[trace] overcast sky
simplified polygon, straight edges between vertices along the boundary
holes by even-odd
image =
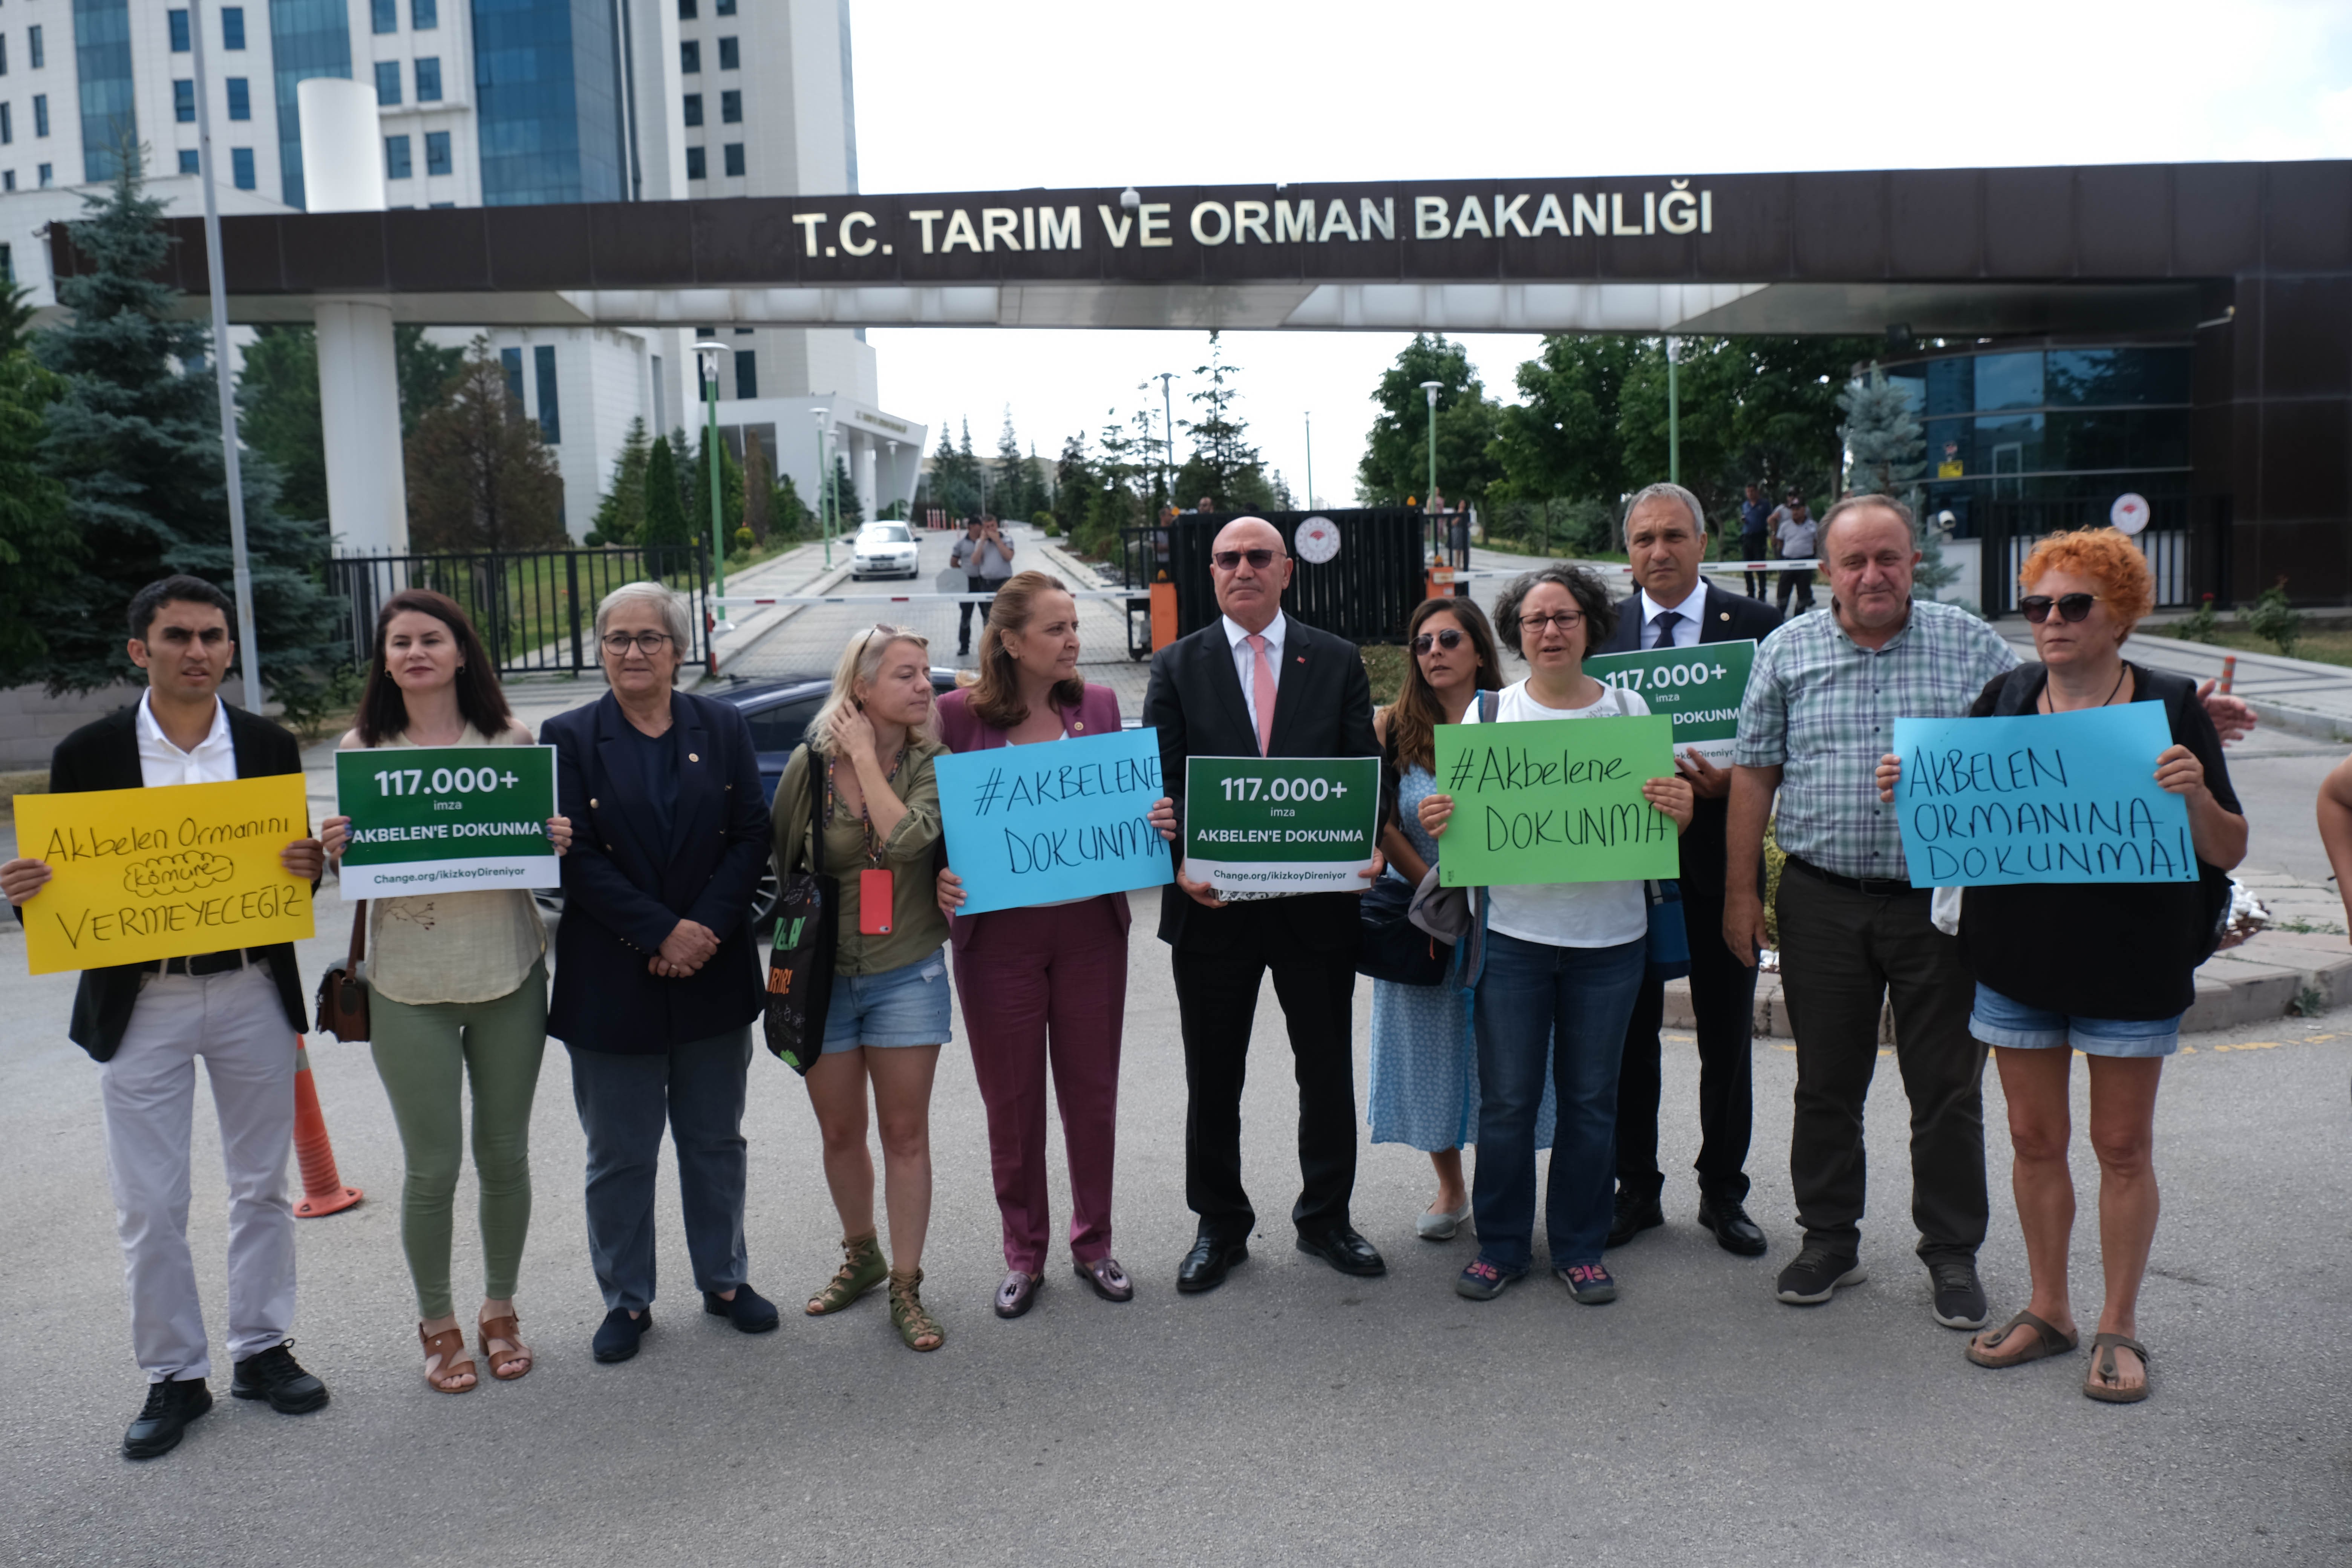
[[[1190,0],[1181,6],[1118,6],[1090,1],[853,0],[860,186],[873,192],[1340,180],[1671,175],[1832,169],[2352,157],[2352,0],[1984,0],[1937,7],[1830,0],[1393,4],[1381,0]],[[884,408],[933,425],[970,418],[976,447],[992,450],[1008,405],[1022,439],[1050,458],[1071,431],[1098,432],[1108,406],[1138,407],[1148,375],[1177,370],[1177,411],[1207,348],[1204,332],[874,330]],[[1386,333],[1227,333],[1255,441],[1303,497],[1311,414],[1315,491],[1328,505],[1349,505],[1376,377],[1407,339]],[[1491,394],[1506,397],[1532,337],[1477,334],[1465,340]]]

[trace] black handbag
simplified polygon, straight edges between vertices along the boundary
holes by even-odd
[[[1356,970],[1369,978],[1420,986],[1436,985],[1444,980],[1453,958],[1453,947],[1415,925],[1407,918],[1415,886],[1384,872],[1360,897],[1360,918],[1361,929]],[[1391,745],[1383,747],[1382,790],[1382,820],[1393,819],[1399,812],[1396,758]]]
[[[824,872],[823,791],[817,775],[821,764],[813,752],[803,745],[808,786],[810,866],[805,871],[783,868],[767,988],[764,1032],[768,1047],[786,1064],[805,1077],[821,1055],[837,953],[840,898],[838,880]]]
[[[316,1030],[332,1034],[343,1044],[369,1041],[372,1031],[369,991],[362,974],[367,901],[356,903],[346,963],[328,969],[320,982],[316,998]]]
[[[1648,978],[1660,981],[1684,977],[1691,973],[1691,954],[1678,879],[1648,880],[1644,885],[1648,919],[1646,972]]]

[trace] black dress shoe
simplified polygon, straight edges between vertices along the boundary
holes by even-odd
[[[1643,1230],[1664,1226],[1665,1220],[1658,1195],[1636,1196],[1620,1188],[1615,1197],[1612,1224],[1605,1241],[1605,1248],[1614,1248],[1623,1245]]]
[[[1342,1273],[1357,1276],[1377,1276],[1385,1273],[1385,1263],[1374,1246],[1348,1226],[1339,1226],[1314,1232],[1300,1232],[1297,1242],[1299,1250],[1317,1256]]]
[[[178,1446],[188,1425],[212,1409],[213,1400],[206,1383],[202,1377],[150,1383],[143,1408],[126,1431],[121,1447],[124,1457],[137,1460],[159,1457]]]
[[[637,1352],[642,1336],[653,1327],[649,1308],[635,1317],[625,1309],[615,1308],[608,1311],[592,1341],[593,1358],[600,1363],[615,1363],[631,1359]]]
[[[1761,1256],[1769,1249],[1766,1236],[1746,1213],[1740,1200],[1724,1195],[1712,1195],[1702,1193],[1697,1218],[1700,1225],[1713,1232],[1723,1249],[1745,1257]]]
[[[737,1286],[731,1300],[721,1298],[717,1292],[704,1291],[705,1310],[708,1314],[730,1318],[736,1329],[746,1333],[761,1333],[772,1331],[780,1325],[780,1314],[778,1309],[744,1282]]]
[[[294,1415],[311,1413],[329,1403],[329,1392],[321,1380],[303,1370],[290,1354],[291,1339],[235,1363],[230,1394],[238,1399],[265,1399],[277,1413]]]
[[[1203,1232],[1180,1264],[1177,1285],[1181,1293],[1196,1293],[1210,1290],[1222,1284],[1232,1268],[1247,1258],[1245,1241],[1237,1240],[1229,1242]]]

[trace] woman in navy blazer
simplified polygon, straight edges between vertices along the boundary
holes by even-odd
[[[1115,1302],[1132,1299],[1132,1284],[1110,1252],[1112,1172],[1130,913],[1124,892],[955,918],[950,933],[955,979],[986,1111],[1007,1274],[992,1303],[999,1317],[1019,1317],[1033,1305],[1051,1237],[1045,1142],[1048,1058],[1065,1131],[1073,1205],[1068,1240],[1076,1274],[1097,1294]],[[983,629],[980,681],[940,699],[940,736],[957,752],[1109,733],[1120,729],[1116,693],[1079,679],[1076,602],[1058,578],[1026,571],[1000,584]],[[964,899],[960,879],[949,868],[939,878],[940,907],[952,916]]]
[[[775,1328],[777,1310],[749,1286],[744,1229],[747,1150],[740,1128],[753,1032],[765,995],[748,912],[769,847],[770,819],[749,727],[737,709],[672,689],[689,635],[685,605],[660,584],[636,583],[616,589],[598,605],[594,626],[611,691],[595,703],[550,719],[541,739],[556,749],[559,806],[578,826],[563,867],[564,914],[559,925],[548,1032],[570,1047],[576,1107],[588,1142],[586,1206],[592,1258],[608,1311],[593,1342],[596,1360],[617,1363],[635,1354],[655,1293],[653,1206],[658,1150],[666,1119],[676,1148],[688,1250],[706,1310],[749,1333]]]

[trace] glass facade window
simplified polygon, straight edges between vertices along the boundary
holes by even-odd
[[[411,138],[406,133],[384,137],[386,176],[388,180],[406,179],[412,176]]]
[[[6,37],[5,33],[0,33],[0,76],[5,76],[7,71]]]
[[[189,13],[185,8],[175,8],[169,10],[167,16],[171,51],[174,53],[190,52],[192,43]]]
[[[33,100],[37,138],[46,138],[49,133],[48,100],[46,94],[37,94]]]
[[[77,77],[85,183],[111,181],[121,167],[122,149],[140,143],[133,92],[129,0],[73,0],[73,65]],[[28,54],[36,68],[43,64],[39,27],[28,29]]]
[[[695,20],[698,13],[698,0],[677,0],[677,16],[680,20]]]
[[[0,190],[12,192],[17,189],[16,171],[10,170],[0,173]]]
[[[415,99],[418,103],[439,102],[443,98],[441,63],[438,57],[424,57],[415,60]]]
[[[229,120],[233,121],[248,121],[252,119],[249,79],[240,77],[226,78],[226,99]]]
[[[728,89],[721,92],[721,121],[727,123],[740,123],[742,119],[742,92],[739,89]]]
[[[740,68],[740,46],[738,38],[731,37],[719,38],[719,68],[722,70],[731,70]]]
[[[192,79],[174,79],[173,83],[173,106],[175,121],[181,123],[194,123],[196,120],[194,85]]]
[[[394,34],[398,29],[397,0],[371,0],[372,31],[377,35]]]
[[[509,393],[516,413],[520,414],[523,407],[523,386],[522,354],[520,348],[510,347],[500,349],[500,357]]]
[[[740,142],[726,143],[723,148],[723,169],[726,175],[731,177],[742,177],[745,173],[744,144]]]
[[[231,151],[233,184],[236,189],[253,190],[257,188],[256,161],[252,148],[236,148]]]
[[[756,368],[756,354],[752,350],[737,351],[732,356],[736,382],[735,397],[740,400],[754,399],[759,395]]]
[[[450,132],[431,132],[425,134],[426,171],[429,175],[446,175],[453,173],[453,165]]]
[[[625,128],[621,111],[620,74],[611,0],[472,0],[475,91],[485,205],[618,200],[625,192]]]
[[[682,101],[684,124],[688,127],[701,127],[704,123],[703,95],[697,93],[684,95]]]
[[[37,69],[43,68],[46,64],[44,27],[36,24],[27,29],[27,50],[31,68]],[[127,5],[120,6],[103,4],[93,5],[87,5],[85,0],[77,0],[76,17],[78,34],[85,10],[103,13],[117,10],[127,11]]]
[[[307,205],[300,148],[298,82],[318,76],[353,79],[349,16],[344,0],[272,0],[268,12],[282,201],[298,209]],[[225,31],[230,18],[236,16],[239,48],[243,38],[243,12],[230,7],[222,12]]]
[[[13,143],[13,121],[12,105],[0,101],[0,144]]]
[[[549,444],[561,443],[560,403],[556,370],[556,351],[554,346],[542,344],[534,347],[534,369],[539,407],[539,422],[544,441]]]
[[[378,61],[373,66],[375,89],[381,107],[399,106],[403,101],[400,62],[396,61]]]
[[[417,31],[428,31],[437,28],[437,0],[412,0],[411,12],[411,29]]]
[[[224,50],[241,51],[247,47],[244,7],[229,6],[221,10],[221,26]]]
[[[53,184],[53,165],[45,163],[37,166],[37,175],[39,187],[47,188]]]
[[[690,179],[702,179],[707,177],[707,158],[705,147],[690,145],[686,151],[687,175]]]
[[[199,151],[193,149],[181,149],[178,153],[178,172],[185,176],[201,174]]]
[[[737,0],[715,0],[715,14],[721,16],[730,16],[737,14]]]
[[[700,43],[696,40],[683,40],[680,44],[680,68],[682,74],[696,74],[701,70]]]

